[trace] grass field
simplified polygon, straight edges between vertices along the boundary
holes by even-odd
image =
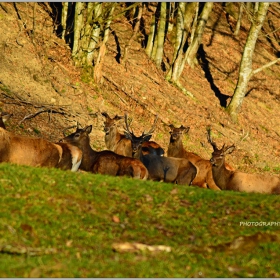
[[[1,203],[0,222],[0,277],[169,277],[280,277],[279,257],[280,253],[280,203],[279,196],[273,195],[249,194],[233,192],[219,192],[191,187],[82,173],[75,173],[53,169],[22,167],[5,164],[0,164],[0,199]],[[266,225],[254,225],[250,222],[266,222]],[[242,226],[239,222],[248,222]]]

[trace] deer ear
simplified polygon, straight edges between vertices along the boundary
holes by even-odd
[[[143,138],[143,142],[146,142],[150,140],[152,136],[153,135],[147,135]]]
[[[190,127],[183,127],[185,130],[186,135],[190,129]]]
[[[119,116],[117,114],[114,118],[114,120],[118,120],[116,121],[123,119],[125,117],[123,116]]]
[[[230,154],[235,150],[235,146],[233,145],[231,146],[226,148],[224,154]]]
[[[124,133],[124,134],[127,139],[132,140],[132,138],[131,134],[126,132],[125,130]]]
[[[90,126],[85,127],[83,130],[87,132],[87,134],[90,134],[92,130],[92,125],[88,125]]]
[[[2,119],[4,123],[8,120],[9,120],[9,119],[12,115],[13,114],[6,113],[2,113]]]
[[[101,115],[105,117],[108,117],[108,114],[105,112],[101,112]]]
[[[174,129],[174,125],[172,124],[170,124],[169,127],[170,129]]]

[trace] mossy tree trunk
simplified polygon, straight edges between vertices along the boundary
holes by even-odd
[[[237,84],[232,98],[227,108],[228,111],[233,121],[236,122],[239,111],[240,111],[243,100],[246,94],[247,88],[248,83],[253,74],[252,67],[252,61],[255,47],[258,35],[263,25],[263,23],[266,17],[267,11],[269,7],[269,3],[265,2],[266,3],[262,2],[258,4],[258,8],[253,17],[248,35],[241,60],[239,74]]]

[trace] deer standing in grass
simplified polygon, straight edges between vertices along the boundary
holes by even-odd
[[[77,171],[80,165],[82,158],[82,151],[77,147],[64,143],[53,143],[41,138],[35,138],[17,135],[5,129],[5,122],[9,119],[11,115],[6,113],[1,113],[0,124],[0,162],[4,162],[37,167],[56,167],[64,170],[69,169],[73,171]]]
[[[141,136],[137,137],[129,127],[127,120],[127,116],[125,113],[125,125],[126,123],[125,133],[126,137],[131,141],[132,154],[134,158],[137,158],[143,162],[149,172],[149,179],[151,180],[169,182],[176,183],[181,185],[185,184],[190,186],[196,175],[196,168],[188,159],[175,158],[160,156],[153,154],[148,154],[144,155],[142,152],[142,146],[145,141],[149,141],[155,128],[157,116],[152,127],[148,133],[143,132]]]
[[[105,137],[105,142],[107,149],[111,150],[118,154],[126,156],[132,157],[132,153],[131,144],[130,140],[126,138],[126,136],[118,131],[117,125],[118,121],[124,118],[123,116],[118,116],[117,114],[114,118],[110,118],[110,116],[105,112],[100,113],[105,117],[104,125]],[[164,154],[164,151],[160,145],[153,141],[147,141],[143,143],[142,148],[143,154],[153,153],[158,155],[161,156]]]
[[[280,194],[280,178],[276,176],[272,176],[256,174],[251,174],[245,173],[238,171],[234,171],[226,169],[225,164],[225,156],[233,152],[235,148],[235,145],[227,146],[223,145],[222,149],[218,149],[216,143],[212,141],[211,134],[211,130],[208,126],[207,130],[207,134],[208,142],[212,145],[213,149],[212,157],[210,161],[212,165],[212,171],[214,180],[217,185],[220,189],[225,190],[231,190],[245,192],[251,192],[273,194]]]
[[[68,136],[62,139],[60,142],[69,143],[78,147],[83,151],[83,158],[81,164],[80,169],[94,173],[104,174],[108,175],[119,176],[126,176],[140,179],[145,180],[148,178],[148,171],[141,161],[136,159],[119,155],[111,151],[107,150],[101,151],[99,152],[92,149],[90,145],[90,140],[89,135],[93,129],[91,125],[81,129],[77,127],[76,131]]]
[[[170,133],[170,140],[167,153],[168,157],[185,158],[189,160],[195,166],[197,170],[197,174],[192,183],[194,185],[204,188],[209,188],[215,190],[221,190],[215,183],[213,179],[212,172],[212,167],[210,161],[202,158],[194,153],[186,151],[183,145],[182,139],[184,134],[189,131],[189,127],[184,127],[182,124],[178,129],[171,124],[169,126],[171,130]]]

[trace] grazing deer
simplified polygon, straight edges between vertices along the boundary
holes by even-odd
[[[10,118],[11,114],[1,113],[0,122],[0,162],[4,162],[39,167],[56,167],[64,170],[69,169],[73,171],[77,171],[82,159],[82,151],[76,147],[68,144],[58,143],[53,143],[41,138],[33,138],[24,136],[16,135],[13,133],[6,130],[4,123]]]
[[[117,126],[118,121],[124,118],[123,116],[118,116],[117,114],[114,118],[110,118],[110,116],[105,112],[100,113],[105,117],[104,125],[105,139],[106,148],[118,154],[126,156],[132,157],[132,152],[130,140],[126,138],[127,137],[123,134],[119,133]],[[164,151],[160,145],[153,141],[147,141],[145,142],[144,142],[142,147],[143,154],[153,153],[158,155],[161,156],[164,154]]]
[[[185,158],[189,160],[196,168],[197,172],[196,176],[191,184],[204,188],[209,188],[215,190],[221,190],[215,183],[213,179],[212,172],[212,166],[209,160],[204,159],[194,153],[186,151],[184,147],[182,142],[183,134],[188,132],[190,128],[182,125],[178,128],[171,124],[169,126],[171,130],[170,133],[170,140],[167,153],[168,157]]]
[[[148,177],[148,171],[141,161],[133,158],[127,157],[120,155],[108,150],[101,151],[99,152],[92,149],[90,145],[90,140],[89,135],[93,129],[91,125],[81,129],[77,127],[76,131],[68,136],[59,141],[63,143],[68,143],[76,146],[80,148],[83,152],[83,156],[81,164],[80,169],[94,173],[104,174],[108,175],[119,176],[127,176],[140,179],[146,180]]]
[[[280,178],[276,176],[272,176],[256,174],[250,174],[237,171],[232,171],[225,168],[225,158],[226,154],[230,154],[234,151],[235,147],[234,145],[228,146],[223,145],[222,149],[218,149],[216,143],[212,139],[210,134],[211,132],[208,126],[207,131],[208,142],[212,145],[213,149],[212,157],[210,161],[212,165],[212,171],[214,180],[217,185],[220,189],[225,190],[231,190],[245,192],[251,192],[273,194],[280,194]]]
[[[153,125],[151,129],[148,133],[142,133],[140,137],[135,136],[132,130],[130,130],[127,120],[127,116],[125,113],[125,125],[126,123],[125,133],[126,137],[131,141],[132,154],[134,158],[137,158],[141,160],[149,171],[149,179],[157,181],[171,182],[183,185],[183,184],[190,185],[192,184],[192,182],[196,175],[196,168],[189,160],[185,159],[160,156],[153,154],[148,154],[144,155],[142,152],[142,146],[145,141],[149,141],[155,128],[157,117],[156,118]]]

